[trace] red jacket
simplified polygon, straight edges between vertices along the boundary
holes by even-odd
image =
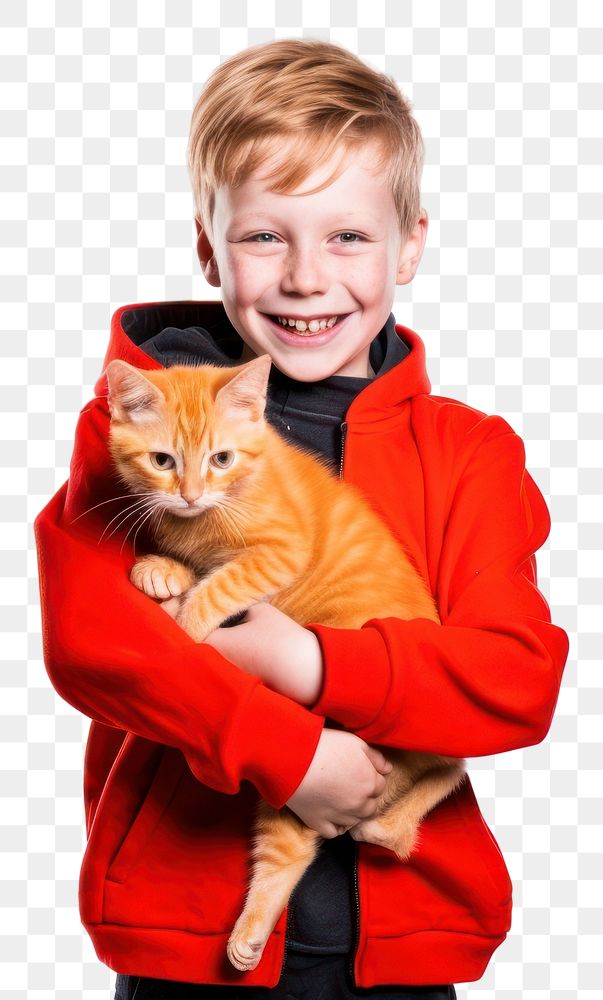
[[[125,492],[112,477],[107,445],[109,417],[104,376],[79,416],[69,479],[35,518],[45,661],[51,682],[61,697],[91,719],[84,767],[84,800],[88,840],[80,874],[79,913],[100,960],[119,973],[202,983],[275,986],[282,970],[287,910],[281,916],[256,969],[243,975],[226,958],[226,942],[243,905],[249,870],[250,831],[258,794],[277,809],[286,803],[308,770],[327,716],[371,743],[461,757],[490,755],[540,743],[548,733],[568,652],[567,633],[551,622],[550,610],[537,585],[535,553],[549,536],[550,520],[545,501],[526,468],[524,443],[503,418],[483,413],[456,400],[430,395],[423,342],[410,328],[396,324],[411,354],[356,395],[347,413],[343,476],[365,491],[424,572],[437,599],[442,625],[427,620],[371,619],[358,631],[311,624],[324,652],[325,684],[311,711],[272,691],[205,644],[195,644],[167,614],[129,582],[133,539],[102,532],[121,507],[112,498]],[[503,857],[482,816],[469,779],[423,820],[420,846],[405,864],[381,847],[357,844],[357,937],[352,973],[358,986],[476,981],[511,926],[512,886]],[[121,323],[124,315],[142,307],[133,304],[114,312],[105,364],[117,356],[145,369],[161,367],[132,342]],[[166,303],[188,326],[219,319],[219,302]]]

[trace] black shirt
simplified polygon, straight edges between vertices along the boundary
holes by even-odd
[[[393,312],[370,345],[369,360],[374,377],[334,376],[312,383],[294,380],[272,365],[270,370],[265,417],[284,438],[330,460],[334,472],[339,473],[342,445],[341,426],[351,402],[364,387],[403,360],[410,350],[395,332],[395,318]],[[288,949],[319,954],[350,953],[354,945],[355,905],[352,876],[355,857],[355,841],[347,834],[323,841],[315,859],[297,885],[290,899],[286,938]],[[227,319],[220,326],[179,328],[167,327],[137,346],[166,367],[175,364],[213,364],[239,366],[244,344],[238,332]]]

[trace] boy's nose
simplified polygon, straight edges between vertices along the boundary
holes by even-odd
[[[320,259],[320,253],[315,249],[309,248],[301,252],[297,252],[288,256],[284,275],[281,283],[284,291],[294,291],[307,297],[314,293],[323,293],[330,287],[326,269]]]

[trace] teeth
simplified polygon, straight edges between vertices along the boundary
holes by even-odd
[[[334,316],[329,318],[314,319],[307,323],[302,320],[295,320],[287,317],[277,316],[278,321],[281,325],[295,328],[298,333],[316,333],[320,330],[332,327],[338,321],[338,316]]]

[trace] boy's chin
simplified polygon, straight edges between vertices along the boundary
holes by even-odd
[[[297,381],[305,383],[312,383],[322,381],[333,376],[370,377],[374,374],[369,368],[368,358],[360,368],[357,361],[352,365],[352,359],[341,361],[330,360],[326,358],[321,360],[294,359],[284,361],[273,359],[275,366],[284,374]],[[347,370],[349,365],[352,370]]]

